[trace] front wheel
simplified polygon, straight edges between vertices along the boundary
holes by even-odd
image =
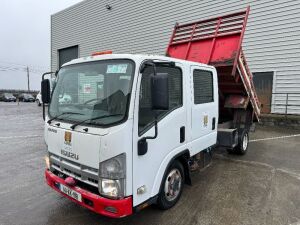
[[[158,196],[157,204],[160,209],[164,209],[165,210],[170,208],[174,206],[180,198],[180,197],[182,193],[184,182],[184,171],[183,167],[181,163],[177,161],[174,161],[172,165],[169,167],[167,172],[162,181],[160,192]]]
[[[36,101],[37,105],[37,106],[41,106],[41,104],[39,100]]]

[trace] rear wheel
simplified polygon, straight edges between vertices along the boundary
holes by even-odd
[[[174,161],[172,165],[169,167],[167,172],[164,178],[163,179],[158,197],[157,204],[160,209],[168,209],[174,206],[180,198],[183,189],[184,181],[184,171],[183,167],[181,163],[177,161]]]
[[[249,135],[248,131],[244,130],[240,138],[239,145],[238,145],[236,150],[238,154],[242,154],[241,155],[247,154],[246,153],[248,149],[249,139]]]
[[[249,140],[249,135],[248,131],[244,130],[243,130],[241,135],[240,136],[238,141],[238,145],[233,149],[227,149],[228,152],[232,154],[237,154],[242,155],[246,154],[247,150],[248,150]]]

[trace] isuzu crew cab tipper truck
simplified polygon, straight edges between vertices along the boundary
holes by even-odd
[[[205,156],[216,145],[224,146],[231,152],[241,154],[246,152],[249,138],[248,133],[253,122],[258,121],[260,110],[251,75],[241,49],[241,45],[249,10],[220,17],[182,25],[176,24],[165,56],[157,56],[124,54],[96,53],[92,56],[73,60],[63,65],[56,75],[56,81],[50,93],[50,82],[46,78],[42,82],[42,96],[43,104],[49,103],[47,115],[45,117],[45,139],[47,146],[47,168],[45,172],[46,181],[49,186],[71,200],[97,213],[111,217],[125,217],[154,203],[164,210],[172,207],[179,200],[184,184],[191,184],[190,171],[191,167]],[[64,96],[68,96],[69,101],[60,101]]]

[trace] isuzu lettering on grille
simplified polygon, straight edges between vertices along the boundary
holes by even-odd
[[[57,133],[57,130],[56,130],[52,128],[48,128],[49,133],[50,132]]]
[[[77,160],[79,160],[79,155],[74,153],[63,150],[61,150],[61,154],[67,157]]]

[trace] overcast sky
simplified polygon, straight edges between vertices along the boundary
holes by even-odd
[[[42,71],[48,71],[50,67],[50,15],[66,8],[81,1],[82,0],[1,0],[0,15],[0,26],[1,30],[0,41],[0,89],[27,89],[27,76],[25,70],[27,64],[30,69],[30,77],[31,89],[35,90],[39,90]]]

